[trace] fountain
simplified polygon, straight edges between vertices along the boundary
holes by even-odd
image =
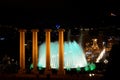
[[[87,66],[87,63],[85,55],[83,50],[81,44],[79,44],[75,41],[68,41],[64,42],[64,67],[65,69],[70,68],[74,68],[83,67]],[[50,45],[50,58],[51,56],[50,60],[50,64],[51,68],[56,69],[58,69],[59,65],[59,58],[58,53],[59,55],[58,45],[59,47],[58,41],[54,41],[56,42],[51,42]],[[45,42],[43,43],[39,46],[39,52],[38,65],[39,69],[40,67],[45,68],[46,66],[46,47]]]

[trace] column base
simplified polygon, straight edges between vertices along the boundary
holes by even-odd
[[[24,69],[20,69],[18,72],[18,74],[21,74],[26,73],[26,70]]]
[[[30,72],[34,74],[39,74],[39,71],[36,69],[34,69]]]
[[[52,74],[51,69],[45,69],[45,70],[44,74],[47,75],[51,75]]]
[[[63,68],[62,70],[58,70],[57,74],[60,75],[65,75],[65,70]]]

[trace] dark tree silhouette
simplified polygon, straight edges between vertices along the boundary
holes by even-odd
[[[120,55],[119,57],[120,51],[120,42],[118,43],[113,45],[111,50],[110,53],[109,57],[109,61],[108,65],[106,69],[106,72],[105,72],[103,77],[102,80],[113,80],[111,79],[115,80],[114,79],[120,80],[120,75],[119,77],[120,68],[119,61],[120,57],[119,59]]]

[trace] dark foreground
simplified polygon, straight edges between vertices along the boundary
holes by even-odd
[[[0,74],[0,80],[101,80],[102,76],[101,74],[96,74],[92,75],[88,74],[76,74],[74,75],[75,74],[69,75],[60,75],[62,76],[55,74],[57,75],[53,74],[55,75],[47,75],[33,74]]]

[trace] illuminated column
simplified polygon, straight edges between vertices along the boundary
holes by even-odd
[[[20,34],[20,69],[18,73],[25,73],[25,34],[26,30],[25,29],[21,29],[19,30]]]
[[[31,30],[32,32],[32,58],[33,68],[32,72],[34,73],[38,73],[37,65],[38,63],[38,34],[39,30],[37,29],[33,29]]]
[[[64,67],[64,32],[65,30],[64,29],[60,29],[58,30],[59,34],[59,67],[58,74],[60,75],[64,75],[65,74]]]
[[[51,70],[50,61],[50,35],[51,29],[47,29],[45,30],[46,34],[46,67],[45,74],[51,74]]]

